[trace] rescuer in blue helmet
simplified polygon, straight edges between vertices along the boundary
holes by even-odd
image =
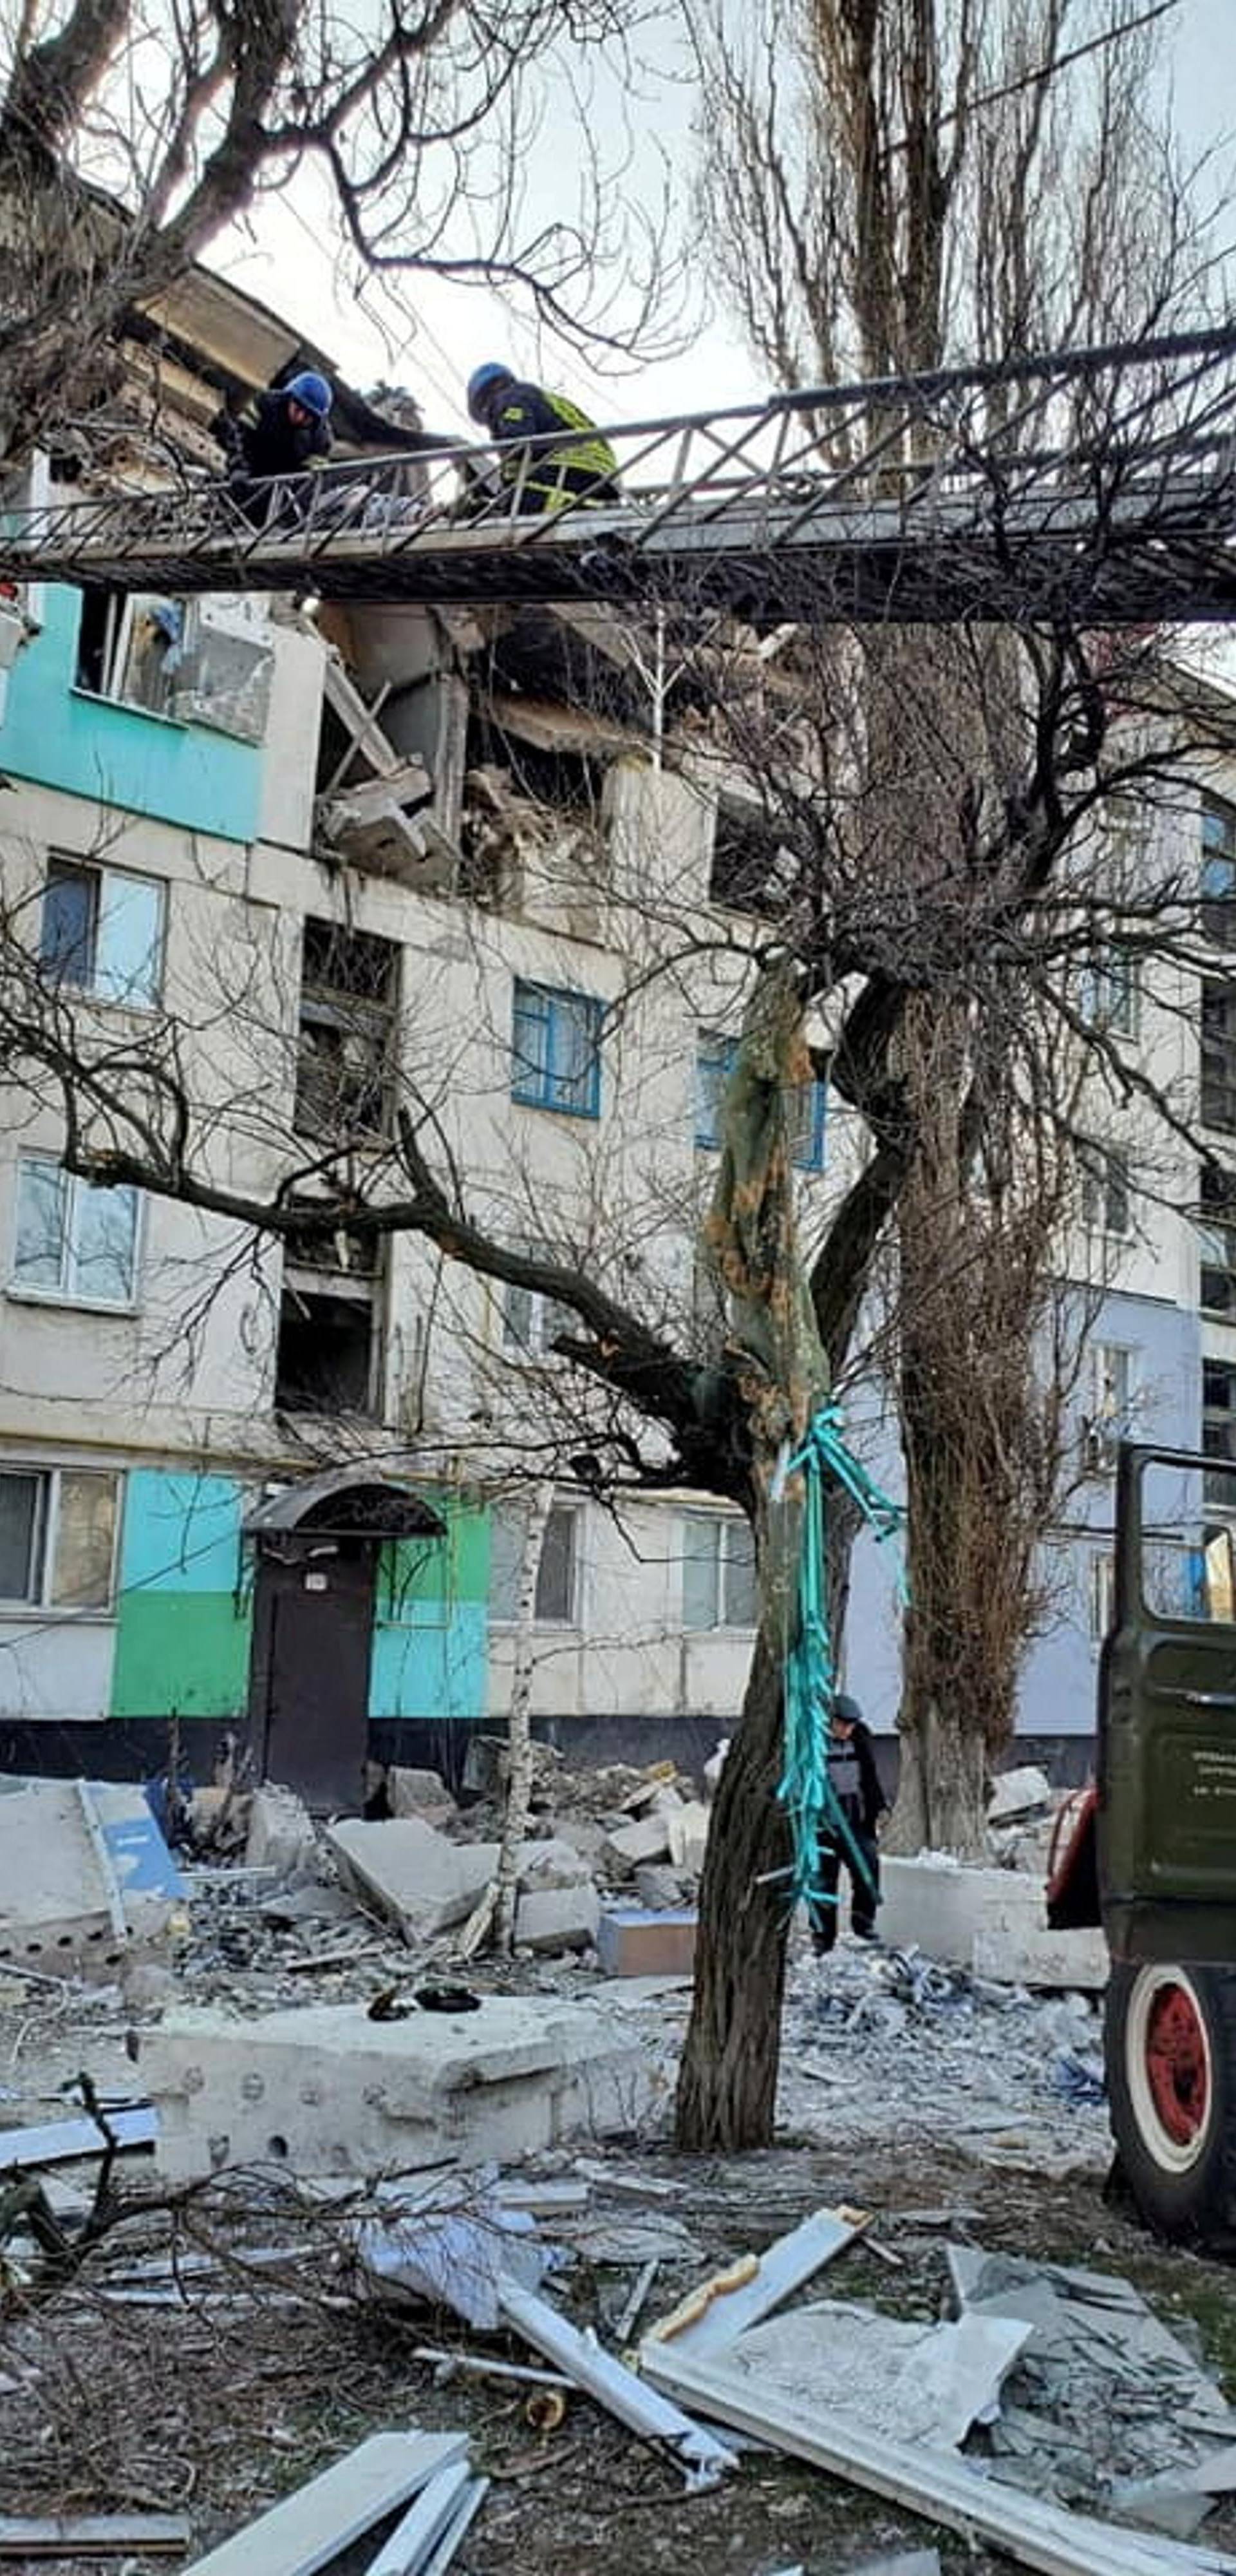
[[[252,516],[250,485],[304,473],[328,455],[332,444],[329,423],[333,400],[331,383],[316,370],[301,370],[282,385],[271,386],[238,412],[226,407],[211,421],[210,430],[227,454],[230,480],[248,514]]]
[[[614,451],[586,415],[564,396],[517,379],[510,368],[499,362],[486,362],[476,367],[467,384],[467,404],[471,419],[485,426],[495,441],[523,439],[548,443],[510,449],[498,460],[501,484],[516,488],[516,505],[520,513],[540,513],[561,508],[569,502],[605,503],[619,500],[618,466]]]

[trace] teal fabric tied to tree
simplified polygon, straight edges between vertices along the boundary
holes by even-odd
[[[848,1493],[864,1520],[881,1543],[897,1537],[903,1513],[881,1490],[843,1440],[840,1409],[828,1401],[817,1410],[798,1449],[780,1459],[769,1500],[781,1502],[788,1479],[798,1473],[804,1482],[795,1598],[788,1622],[790,1633],[784,1659],[784,1765],[778,1795],[789,1816],[793,1841],[791,1904],[802,1901],[814,1916],[824,1904],[837,1904],[819,1885],[820,1837],[835,1842],[869,1887],[872,1876],[831,1785],[828,1760],[830,1727],[836,1680],[828,1613],[827,1558],[827,1493],[830,1482]],[[898,1559],[898,1589],[903,1605],[909,1600],[904,1571]]]

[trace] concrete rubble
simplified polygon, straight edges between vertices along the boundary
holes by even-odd
[[[140,1786],[80,1781],[34,1780],[0,1786],[0,1971],[10,1962],[48,1973],[113,1974],[133,1948],[160,1939],[183,1902],[183,1882]]]

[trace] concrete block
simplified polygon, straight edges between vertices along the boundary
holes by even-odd
[[[1067,1989],[1082,1992],[1101,1992],[1107,1985],[1110,1964],[1108,1950],[1100,1928],[1054,1932],[1046,1929],[1017,1933],[1007,1931],[975,1932],[971,1964],[976,1975],[993,1982],[1043,1989]]]
[[[692,1908],[681,1908],[670,1912],[652,1913],[634,1908],[611,1908],[602,1913],[596,1944],[601,1968],[608,1977],[621,1978],[663,1975],[692,1975],[699,1915]]]
[[[318,1846],[313,1820],[296,1792],[274,1783],[257,1787],[252,1794],[245,1858],[246,1867],[271,1869],[286,1878],[312,1868]]]
[[[520,1895],[516,1907],[515,1945],[545,1952],[585,1949],[595,1945],[600,1921],[600,1900],[595,1885],[588,1879],[565,1887],[553,1886]]]
[[[393,1816],[397,1819],[409,1816],[450,1817],[457,1813],[456,1803],[438,1774],[431,1770],[391,1766],[387,1774],[387,1795]]]
[[[594,1819],[586,1816],[558,1816],[550,1820],[554,1839],[571,1847],[587,1865],[590,1871],[595,1871],[603,1862],[607,1837],[604,1827]]]
[[[653,1864],[638,1868],[635,1874],[635,1891],[639,1905],[649,1912],[673,1912],[689,1904],[691,1891],[688,1879],[668,1865]]]
[[[424,2013],[390,2024],[370,2022],[359,2005],[308,2007],[248,2019],[201,2008],[172,2013],[138,2040],[141,2073],[157,2109],[159,2170],[171,2180],[191,2180],[231,2163],[274,2163],[301,2174],[331,2176],[413,2171],[449,2159],[470,2166],[542,2152],[575,2135],[625,2133],[647,2113],[658,2079],[644,2036],[635,2036],[613,2004],[559,2004],[551,1997],[485,1996],[479,2010],[458,2016]]]
[[[1053,1802],[1053,1792],[1046,1774],[1038,1766],[1026,1765],[998,1775],[992,1783],[987,1810],[988,1823],[997,1825],[1050,1809]]]
[[[422,1819],[410,1817],[372,1822],[350,1819],[327,1828],[326,1841],[346,1878],[396,1924],[409,1942],[429,1939],[465,1920],[493,1876],[500,1847],[495,1843],[455,1844]]]
[[[1000,1982],[1093,1988],[1107,1983],[1107,1951],[1099,1932],[1053,1935],[1046,1928],[1044,1887],[1041,1878],[1008,1870],[962,1865],[938,1855],[925,1854],[913,1859],[886,1857],[882,1863],[883,1902],[877,1919],[880,1939],[894,1948],[917,1947],[926,1955]]]
[[[0,1964],[7,1958],[49,1972],[110,1973],[127,1954],[131,1943],[159,1937],[183,1895],[183,1883],[139,1784],[87,1784],[98,1835],[92,1835],[78,1785],[74,1781],[38,1780],[0,1795]],[[109,1891],[109,1880],[118,1893],[126,1927],[119,1929]]]
[[[670,1857],[676,1868],[684,1869],[697,1878],[702,1871],[710,1822],[710,1811],[701,1801],[696,1800],[688,1803],[668,1819]]]
[[[605,1847],[610,1857],[627,1867],[633,1868],[639,1864],[663,1860],[669,1855],[672,1820],[661,1814],[653,1814],[612,1830],[605,1836]]]
[[[571,1843],[556,1838],[526,1843],[521,1854],[518,1878],[519,1888],[534,1892],[569,1889],[591,1883],[592,1874],[586,1861]]]

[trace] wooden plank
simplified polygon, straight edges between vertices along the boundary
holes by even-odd
[[[676,2350],[698,2355],[723,2349],[741,2333],[758,2323],[858,2238],[867,2221],[859,2215],[822,2210],[813,2213],[796,2229],[773,2243],[758,2259],[758,2269],[749,2281],[707,2300],[698,2313],[674,2328],[672,2316],[650,2331],[649,2343],[672,2342]],[[703,2284],[698,2297],[705,2300],[709,2284]]]
[[[465,2455],[466,2436],[390,2432],[373,2436],[185,2571],[185,2576],[312,2576],[372,2527],[380,2517],[399,2508],[445,2466]]]
[[[0,2171],[13,2167],[26,2168],[91,2156],[103,2156],[107,2144],[94,2119],[84,2117],[37,2126],[0,2131]],[[143,2105],[106,2112],[109,2125],[119,2145],[133,2147],[156,2143],[158,2135],[158,2115],[152,2105]]]
[[[670,2345],[648,2343],[642,2354],[642,2367],[663,2389],[708,2415],[853,2484],[863,2486],[931,2522],[997,2548],[1043,2576],[1236,2576],[1236,2558],[1167,2541],[1054,2507],[978,2473],[956,2454],[883,2440],[829,2419],[825,2391],[818,2411],[809,2417],[777,2393],[766,2397],[728,2364],[724,2354],[697,2356]]]
[[[471,2482],[465,2458],[445,2466],[429,2482],[389,2536],[369,2570],[369,2576],[415,2576],[425,2556],[442,2537],[457,2513]]]
[[[135,2514],[0,2518],[0,2559],[15,2558],[23,2563],[84,2555],[183,2552],[189,2542],[192,2526],[184,2514]]]

